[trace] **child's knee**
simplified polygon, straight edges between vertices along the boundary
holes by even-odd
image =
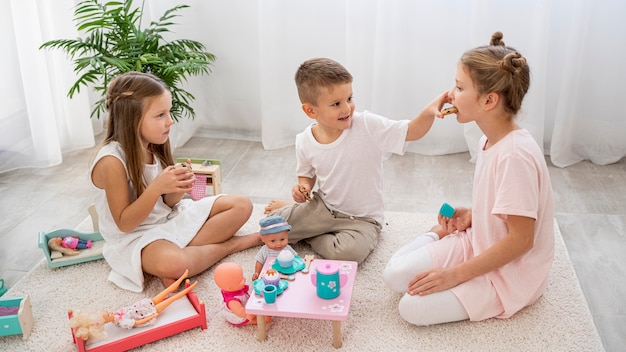
[[[185,255],[182,251],[169,251],[162,253],[161,259],[156,264],[155,271],[160,274],[156,276],[172,278],[178,278],[184,274],[186,270],[190,269],[191,263],[189,263],[189,257]]]
[[[336,247],[331,251],[323,256],[327,259],[332,260],[354,261],[360,264],[368,257],[371,252],[370,250],[365,250],[362,248]]]
[[[387,287],[391,290],[395,292],[406,292],[408,287],[404,280],[399,280],[400,274],[395,268],[388,266],[384,269],[382,276],[384,282]]]
[[[421,326],[426,326],[431,324],[428,321],[428,317],[424,317],[425,310],[421,309],[420,300],[416,297],[405,294],[400,300],[398,307],[399,313],[402,318],[409,323],[414,325]]]

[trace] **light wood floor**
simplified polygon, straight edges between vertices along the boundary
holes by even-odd
[[[626,344],[626,260],[626,159],[608,166],[597,166],[585,161],[564,169],[550,167],[555,196],[556,216],[594,320],[607,351],[623,351]],[[24,169],[0,174],[0,244],[0,276],[10,288],[43,258],[43,253],[37,246],[38,231],[49,231],[60,228],[73,228],[88,216],[87,207],[92,200],[86,172],[97,148],[65,154],[63,165],[42,169]],[[430,157],[412,154],[391,157],[385,164],[385,188],[386,210],[428,213],[436,213],[443,201],[456,205],[469,205],[474,164],[469,162],[469,153]],[[294,182],[295,158],[293,147],[266,152],[258,142],[227,140],[194,137],[183,147],[174,151],[175,157],[217,158],[222,160],[223,193],[245,193],[254,202],[264,204],[274,197],[290,198],[289,190]],[[416,228],[416,234],[426,230]]]

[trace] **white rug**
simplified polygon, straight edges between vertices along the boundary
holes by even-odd
[[[555,261],[550,275],[547,291],[537,303],[506,320],[491,319],[483,322],[461,322],[428,327],[415,327],[404,322],[398,315],[397,305],[400,295],[385,289],[381,279],[381,272],[387,260],[395,250],[432,226],[436,218],[436,214],[422,214],[387,212],[385,226],[379,247],[359,268],[354,287],[353,297],[348,320],[342,323],[342,351],[603,351],[603,347],[584,298],[561,236],[557,228]],[[114,309],[127,305],[145,297],[151,297],[163,288],[159,281],[151,277],[142,295],[120,289],[107,281],[108,267],[104,260],[100,260],[51,270],[44,260],[5,294],[3,298],[30,295],[35,322],[31,337],[24,342],[19,334],[0,338],[0,351],[75,351],[68,325],[67,309]],[[218,313],[221,306],[221,295],[213,281],[213,269],[193,278],[200,281],[196,291],[200,299],[205,300],[208,323],[208,330],[195,329],[140,347],[139,351],[332,351],[332,325],[326,321],[277,317],[268,327],[268,340],[258,343],[256,326],[234,327],[225,322]],[[247,278],[251,276],[254,266],[254,256],[259,248],[254,248],[230,256],[224,260],[242,264]],[[240,233],[250,233],[258,230],[258,221],[262,216],[262,206],[255,204],[255,212]],[[301,256],[311,252],[309,247],[299,244],[294,246]],[[91,231],[91,222],[87,218],[77,230]]]

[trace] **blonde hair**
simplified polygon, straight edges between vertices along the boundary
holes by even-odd
[[[69,321],[69,325],[74,331],[74,335],[76,338],[80,338],[86,341],[93,338],[96,339],[103,339],[108,336],[104,330],[104,326],[106,322],[105,317],[107,313],[102,311],[84,312],[78,310],[73,312],[72,311],[72,316]]]
[[[490,45],[478,47],[467,51],[462,56],[460,60],[473,83],[478,94],[482,95],[492,92],[499,94],[504,103],[504,110],[514,115],[520,110],[523,99],[529,88],[530,82],[530,70],[526,59],[514,48],[506,46],[502,39],[504,35],[500,32],[496,32],[491,36]]]
[[[109,112],[107,134],[103,144],[107,144],[113,141],[117,141],[123,149],[130,180],[136,192],[137,198],[141,195],[147,186],[143,177],[142,144],[140,128],[143,115],[151,100],[160,96],[170,88],[162,80],[153,74],[137,72],[127,72],[116,77],[109,85],[106,98],[106,108]],[[173,158],[169,140],[162,144],[148,144],[148,150],[155,154],[162,166],[173,165]]]
[[[346,68],[337,62],[327,58],[314,58],[306,61],[300,65],[295,75],[295,80],[299,97],[301,102],[316,105],[321,92],[320,88],[328,88],[338,84],[352,83],[353,78]]]

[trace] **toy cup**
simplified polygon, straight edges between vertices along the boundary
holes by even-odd
[[[262,290],[262,294],[266,303],[270,304],[275,303],[277,295],[277,286],[273,285],[265,285]]]
[[[454,216],[455,210],[454,208],[447,203],[443,203],[442,207],[440,209],[439,213],[444,216],[448,218],[452,218]]]

